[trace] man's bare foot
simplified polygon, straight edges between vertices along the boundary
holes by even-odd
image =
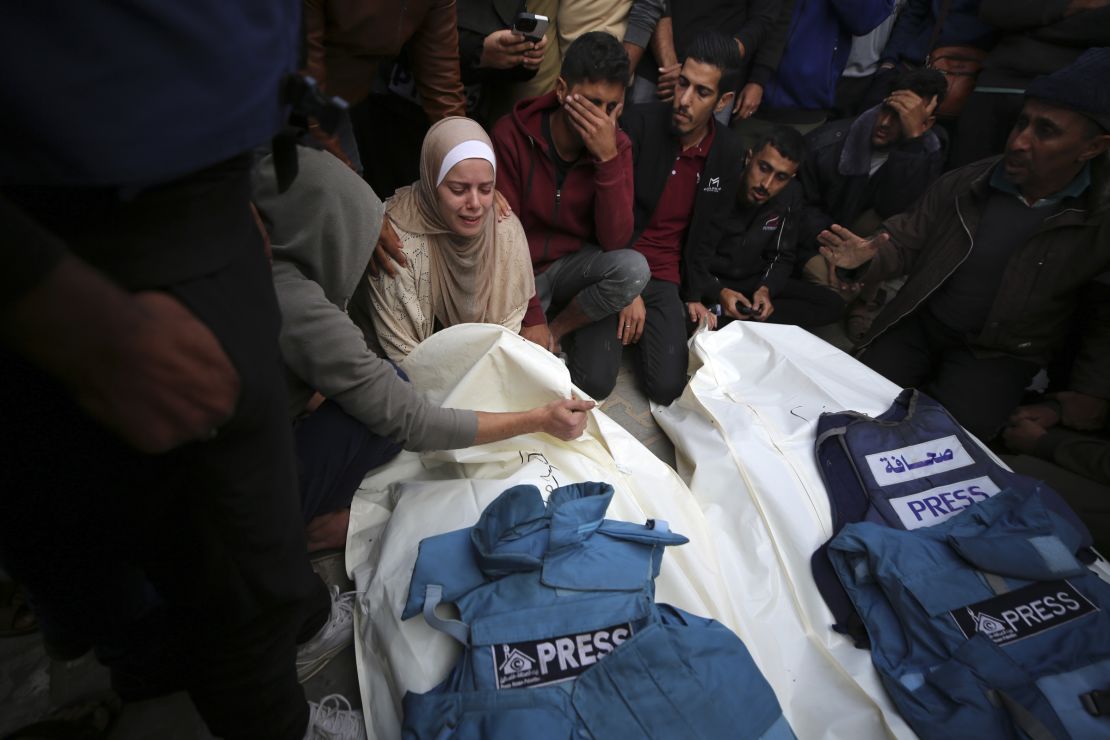
[[[561,339],[565,336],[580,328],[592,323],[591,319],[583,311],[576,296],[549,324],[550,331],[555,348],[553,351],[557,354],[561,349]]]
[[[341,549],[345,548],[350,515],[350,508],[346,508],[320,515],[312,519],[306,527],[307,551],[310,553],[328,549]]]

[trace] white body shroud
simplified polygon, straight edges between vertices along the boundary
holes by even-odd
[[[899,390],[834,348],[796,328],[736,325],[720,332],[698,334],[691,343],[695,376],[679,401],[655,415],[677,446],[679,467],[691,488],[620,426],[595,410],[581,439],[566,443],[540,433],[452,452],[406,453],[365,480],[353,503],[346,562],[360,592],[355,648],[370,737],[400,737],[400,700],[406,691],[426,692],[445,678],[460,652],[450,638],[428,627],[421,617],[399,621],[419,543],[424,537],[473,525],[484,507],[511,484],[534,483],[543,491],[571,482],[598,480],[612,483],[616,492],[607,516],[627,521],[662,519],[691,543],[667,551],[657,586],[657,600],[721,621],[740,636],[774,689],[792,727],[800,738],[847,738],[913,737],[883,693],[869,655],[829,629],[831,618],[808,572],[811,553],[831,535],[828,501],[813,461],[813,428],[821,410],[853,409],[870,413],[884,411]],[[402,365],[416,388],[441,405],[489,411],[524,410],[576,392],[562,363],[550,354],[497,326],[465,325],[444,330],[423,343]]]

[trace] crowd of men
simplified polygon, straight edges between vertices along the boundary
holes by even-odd
[[[343,545],[350,497],[364,474],[400,450],[460,447],[540,430],[569,440],[581,433],[591,402],[568,398],[518,415],[435,408],[417,395],[397,368],[375,353],[345,313],[366,272],[391,274],[405,258],[382,200],[421,177],[421,147],[430,125],[468,115],[488,130],[500,209],[523,227],[535,285],[519,334],[565,359],[575,385],[597,400],[612,393],[625,350],[634,351],[638,380],[653,403],[670,404],[685,388],[690,333],[740,320],[844,329],[862,362],[901,386],[920,388],[944,404],[960,423],[1069,499],[1102,544],[1110,531],[1110,104],[1110,0],[681,0],[303,0],[245,6],[206,0],[171,10],[152,0],[71,5],[52,0],[26,5],[0,26],[0,51],[10,62],[0,93],[7,135],[0,153],[1,248],[7,267],[0,286],[0,369],[13,388],[0,403],[0,438],[8,456],[0,481],[0,564],[29,600],[3,604],[10,634],[35,619],[53,655],[70,658],[94,648],[125,701],[186,689],[213,734],[230,738],[359,737],[361,718],[334,703],[306,702],[300,684],[350,640],[351,598],[327,590],[307,564],[306,549]],[[313,221],[367,247],[365,252],[328,255],[279,198],[297,178],[319,198],[318,216],[342,190],[357,218]],[[273,177],[258,176],[262,148]]]

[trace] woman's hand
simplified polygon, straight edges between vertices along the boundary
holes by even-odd
[[[541,431],[563,440],[573,440],[580,436],[584,430],[588,420],[587,412],[595,407],[595,402],[576,399],[563,399],[549,403],[543,407],[543,420],[541,426]]]

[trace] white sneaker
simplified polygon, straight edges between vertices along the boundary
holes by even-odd
[[[363,714],[360,710],[353,710],[348,700],[340,694],[332,694],[323,698],[319,703],[308,701],[310,714],[304,740],[367,740]]]
[[[338,586],[332,586],[330,590],[331,598],[331,610],[328,620],[315,636],[302,645],[298,646],[296,661],[298,681],[302,683],[319,673],[332,658],[353,642],[353,602],[356,591],[340,594]]]

